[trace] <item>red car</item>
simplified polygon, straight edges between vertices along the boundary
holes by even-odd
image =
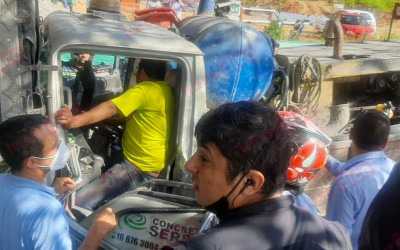
[[[340,22],[342,26],[345,36],[350,37],[359,38],[363,38],[369,36],[374,33],[374,29],[368,24],[366,18],[362,15],[357,13],[337,12],[332,15],[333,20],[334,19],[340,19]]]

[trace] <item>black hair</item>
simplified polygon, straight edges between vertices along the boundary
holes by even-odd
[[[263,195],[268,198],[277,192],[282,190],[284,186],[286,178],[286,173],[289,166],[291,154],[291,144],[287,128],[282,119],[277,112],[270,107],[258,102],[241,101],[222,105],[216,109],[210,111],[203,115],[196,126],[195,133],[199,146],[202,146],[209,142],[214,143],[229,162],[227,177],[228,183],[232,182],[240,173],[246,174],[251,170],[256,170],[262,173],[266,179],[263,188]]]
[[[382,149],[388,139],[390,131],[390,122],[388,117],[383,113],[379,111],[375,110],[370,110],[360,113],[356,118],[353,124],[352,135],[352,139],[356,146],[362,150],[371,151],[378,151]]]
[[[10,167],[12,173],[16,173],[23,169],[23,165],[22,164],[25,159],[30,156],[42,156],[43,145],[41,141],[33,135],[34,130],[41,127],[42,125],[50,123],[49,119],[42,115],[32,114],[28,115],[17,116],[4,121],[0,126],[0,151],[1,155],[5,161]]]
[[[73,65],[74,65],[79,62],[79,54],[88,54],[90,53],[71,53],[71,58]],[[91,62],[93,59],[94,54],[90,54],[90,56],[89,61]]]
[[[163,81],[165,77],[166,73],[166,61],[156,60],[145,59],[141,59],[138,68],[139,72],[142,68],[143,69],[149,78],[156,81]]]

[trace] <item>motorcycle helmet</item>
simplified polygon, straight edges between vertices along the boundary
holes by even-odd
[[[291,158],[290,165],[287,172],[287,180],[288,184],[297,186],[301,186],[305,185],[308,181],[315,177],[317,173],[325,164],[328,155],[326,147],[323,143],[316,139],[312,138],[306,141],[306,142],[299,144],[294,141],[294,147],[299,147],[294,149],[295,153]]]
[[[285,122],[291,137],[292,146],[293,150],[289,168],[287,172],[286,189],[293,193],[299,194],[303,192],[303,188],[317,173],[324,166],[328,156],[327,145],[331,144],[331,139],[323,133],[323,131],[309,120],[302,116],[293,112],[285,111],[278,111],[279,114]]]

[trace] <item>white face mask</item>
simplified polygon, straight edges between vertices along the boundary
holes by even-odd
[[[54,156],[48,157],[44,157],[46,158],[40,157],[32,156],[32,158],[44,160],[53,158],[53,160],[49,166],[39,165],[37,166],[40,168],[50,168],[51,171],[55,171],[64,168],[69,158],[71,153],[69,149],[63,141],[61,141],[56,154]]]

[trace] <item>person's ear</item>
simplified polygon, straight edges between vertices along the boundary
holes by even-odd
[[[143,77],[147,75],[144,69],[142,67],[139,71],[139,72],[141,75]]]
[[[138,83],[142,80],[140,79],[141,77],[141,73],[142,69],[138,69],[138,71],[136,73],[136,83]]]
[[[144,81],[146,74],[143,68],[139,69],[139,70],[136,77],[136,82],[139,83],[143,81]]]
[[[28,157],[23,163],[23,168],[28,168],[30,169],[37,168],[37,164],[38,165],[35,159],[30,157]]]
[[[243,194],[247,195],[251,195],[262,192],[262,188],[263,188],[265,182],[265,178],[263,174],[261,172],[254,170],[250,170],[248,174],[247,174],[245,178],[246,178],[245,187],[243,191]]]
[[[150,79],[144,68],[141,69],[143,79],[147,79],[146,80]]]
[[[386,148],[388,141],[387,139],[382,147],[382,151],[383,150]]]

